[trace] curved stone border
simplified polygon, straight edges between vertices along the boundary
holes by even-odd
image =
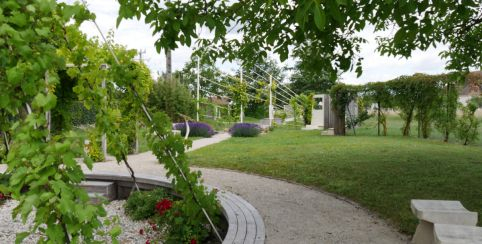
[[[222,190],[218,190],[217,196],[220,203],[222,212],[228,223],[228,228],[223,244],[262,244],[265,242],[266,234],[263,220],[258,211],[249,203],[238,195]],[[101,181],[114,182],[116,186],[114,194],[115,199],[122,199],[127,198],[133,186],[131,177],[127,174],[121,174],[108,172],[85,173],[86,180],[93,181]],[[172,190],[171,181],[164,177],[157,177],[137,174],[136,178],[139,188],[144,190],[148,190],[160,187],[171,189],[171,194],[177,195]],[[210,189],[214,189],[214,187],[206,186]]]

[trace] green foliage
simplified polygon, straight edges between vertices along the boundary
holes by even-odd
[[[383,136],[387,136],[387,126],[386,119],[385,115],[383,111],[385,109],[392,108],[393,101],[389,90],[385,82],[375,82],[366,84],[364,93],[365,99],[367,103],[375,103],[377,111],[377,131],[379,136],[381,133],[380,126],[383,126]]]
[[[96,109],[94,108],[87,109],[82,102],[77,101],[72,103],[69,109],[72,125],[76,126],[91,125],[95,124],[96,118]]]
[[[105,160],[103,152],[102,153],[101,143],[99,143],[99,139],[100,137],[97,133],[93,132],[94,133],[90,133],[89,139],[89,143],[90,144],[86,145],[87,155],[95,162],[102,162]]]
[[[7,153],[7,149],[4,143],[4,139],[2,138],[0,138],[0,163],[3,163],[3,161],[6,157]],[[0,133],[0,136],[2,136],[2,133]]]
[[[300,48],[296,50],[293,56],[299,59],[292,69],[294,73],[290,77],[290,88],[297,94],[307,93],[324,94],[328,93],[330,88],[335,84],[335,80],[330,76],[335,74],[328,72],[326,68],[327,63],[314,57],[318,57],[317,48],[307,44],[304,48]]]
[[[457,133],[457,137],[462,141],[464,145],[468,145],[478,139],[478,131],[479,123],[478,119],[475,115],[475,112],[478,108],[478,104],[473,101],[469,101],[467,105],[462,107],[462,113],[463,111],[462,117],[458,120]]]
[[[443,75],[436,75],[434,76],[422,74],[416,74],[412,76],[402,76],[387,83],[391,93],[394,97],[394,106],[401,111],[401,116],[405,121],[404,127],[402,129],[403,135],[407,136],[410,135],[411,122],[416,118],[419,123],[419,135],[423,136],[423,138],[428,138],[430,132],[431,124],[436,114],[437,108],[440,108],[440,94],[442,90],[443,82],[446,77]]]
[[[274,117],[275,116],[276,118],[280,118],[282,121],[286,121],[285,120],[287,117],[287,113],[283,110],[277,110],[276,109]]]
[[[355,116],[349,114],[347,123],[349,128],[353,129],[356,134],[355,129],[358,126],[362,125],[363,122],[371,118],[372,117],[368,112],[366,103],[368,99],[364,99],[364,97],[359,97],[356,99],[356,103],[358,110],[358,114]],[[379,122],[383,123],[384,118],[379,118],[382,120]]]
[[[302,108],[303,120],[304,124],[307,125],[311,123],[312,115],[312,111],[314,104],[313,94],[312,93],[307,95],[303,94],[302,94],[298,96],[298,101],[302,102],[301,103]]]
[[[59,83],[58,70],[65,70],[65,57],[60,50],[70,44],[66,39],[66,32],[77,28],[84,20],[93,17],[85,8],[77,4],[73,5],[51,1],[16,1],[9,0],[0,2],[0,86],[2,90],[0,97],[0,111],[6,111],[10,117],[16,117],[26,106],[32,109],[26,116],[19,116],[8,130],[11,134],[11,149],[6,160],[8,167],[6,172],[12,175],[8,185],[2,185],[2,192],[5,188],[18,203],[12,214],[13,218],[19,215],[24,223],[31,216],[34,223],[27,232],[17,233],[17,244],[32,233],[41,232],[40,242],[48,243],[85,242],[89,243],[94,242],[94,234],[102,224],[99,219],[106,214],[102,205],[92,205],[86,192],[78,186],[84,177],[82,169],[76,159],[79,154],[87,167],[92,168],[92,160],[86,156],[83,150],[83,139],[71,131],[65,131],[56,136],[49,137],[45,113],[54,109],[61,102],[54,93]],[[77,42],[70,40],[72,45]],[[35,216],[30,215],[35,210]]]
[[[444,142],[448,142],[450,134],[453,133],[456,128],[457,124],[457,114],[458,92],[456,88],[456,83],[450,80],[446,80],[444,83],[445,89],[440,91],[439,95],[440,97],[438,107],[434,116],[434,122],[435,128],[444,134],[443,138]]]
[[[154,84],[152,93],[149,97],[148,101],[148,105],[152,111],[162,111],[168,115],[172,121],[179,122],[184,122],[184,119],[179,115],[182,114],[190,116],[195,115],[195,99],[193,99],[189,91],[186,87],[175,80],[167,81],[160,80]]]
[[[186,141],[179,135],[174,135],[171,130],[172,125],[167,115],[160,112],[153,115],[152,123],[148,125],[147,140],[153,153],[164,166],[167,172],[167,177],[172,177],[172,183],[174,191],[183,196],[183,201],[177,202],[176,209],[182,214],[183,218],[179,219],[173,218],[175,222],[170,225],[173,229],[168,234],[169,238],[179,242],[194,237],[191,235],[198,235],[198,240],[204,237],[207,233],[206,226],[210,225],[203,213],[205,211],[212,219],[215,225],[218,223],[218,217],[220,213],[219,205],[216,199],[216,193],[213,191],[208,191],[205,186],[201,184],[201,172],[191,172],[185,154],[186,146],[190,146],[191,141]]]
[[[235,106],[233,110],[234,115],[239,117],[239,116],[241,112],[241,105],[244,109],[246,108],[249,101],[249,98],[247,92],[247,87],[248,87],[246,82],[241,82],[240,80],[232,78],[234,80],[233,81],[229,87],[229,93]]]
[[[438,46],[442,43],[451,47],[441,54],[448,59],[447,68],[461,70],[471,67],[482,68],[482,41],[480,37],[482,30],[480,15],[480,2],[476,0],[458,1],[377,1],[373,0],[347,1],[328,0],[324,1],[302,0],[294,2],[286,1],[273,1],[268,4],[262,0],[257,0],[246,2],[221,2],[210,0],[193,3],[180,0],[174,0],[160,7],[155,1],[143,2],[120,0],[118,23],[123,19],[135,18],[140,19],[143,15],[145,23],[156,27],[155,33],[160,35],[156,45],[157,49],[174,49],[181,45],[191,46],[193,38],[198,38],[197,29],[204,26],[213,33],[212,38],[198,41],[203,46],[209,46],[214,48],[210,58],[221,57],[227,60],[239,59],[251,63],[267,57],[269,51],[279,55],[283,62],[289,57],[290,47],[294,47],[292,52],[307,52],[305,60],[312,69],[323,69],[333,81],[339,73],[354,69],[359,76],[363,72],[361,67],[363,58],[359,56],[360,45],[366,41],[357,34],[368,26],[374,26],[375,31],[383,31],[392,27],[396,32],[378,40],[379,52],[386,55],[409,57],[415,49],[425,50],[433,46]],[[234,39],[229,37],[228,32],[235,24],[237,32],[242,33],[242,38]]]
[[[293,111],[294,123],[296,124],[300,116],[301,114],[302,116],[302,108],[299,104],[298,98],[296,97],[294,97],[290,99],[290,105]]]
[[[155,209],[156,203],[168,196],[163,188],[156,188],[150,191],[140,191],[132,192],[126,202],[124,206],[126,214],[133,220],[142,220],[147,219],[155,215],[156,213]]]

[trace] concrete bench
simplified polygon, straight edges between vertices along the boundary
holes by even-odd
[[[458,201],[427,200],[411,200],[411,209],[415,216],[420,220],[413,238],[412,243],[419,244],[434,243],[434,224],[449,224],[458,225],[475,226],[477,222],[477,212],[471,212],[464,208],[462,204]]]
[[[437,244],[482,244],[482,228],[473,226],[461,225],[439,224],[434,224],[434,243]]]

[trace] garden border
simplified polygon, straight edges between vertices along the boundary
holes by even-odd
[[[258,211],[248,202],[236,194],[219,189],[217,196],[221,207],[222,213],[228,224],[228,228],[222,244],[228,244],[232,243],[239,244],[265,244],[266,234],[264,222]],[[85,180],[92,181],[102,181],[113,182],[115,185],[114,199],[120,199],[127,198],[133,187],[132,178],[128,174],[108,172],[90,172],[85,174]],[[172,189],[171,181],[165,177],[137,174],[136,180],[140,189],[147,190],[153,189],[159,187],[170,189],[171,193],[177,195]],[[210,189],[217,189],[216,187],[206,186]]]

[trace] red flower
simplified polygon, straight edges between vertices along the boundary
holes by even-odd
[[[157,225],[155,224],[151,224],[151,228],[155,231],[157,230]]]
[[[197,244],[197,240],[195,239],[191,239],[190,244]]]
[[[142,229],[140,229],[139,232],[140,235],[143,235],[144,234],[144,230]]]
[[[162,215],[168,210],[171,208],[172,208],[172,204],[173,204],[171,200],[167,199],[163,199],[155,205],[157,206],[155,207],[159,214]]]
[[[150,244],[150,240],[146,240],[146,243],[144,244]]]
[[[4,200],[5,199],[5,195],[2,193],[0,193],[0,200]]]

